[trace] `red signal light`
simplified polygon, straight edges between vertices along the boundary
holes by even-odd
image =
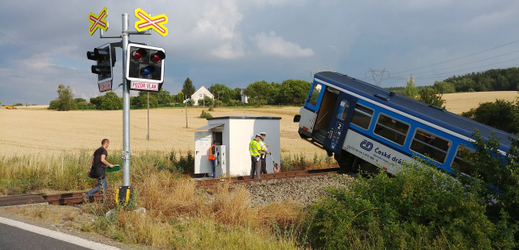
[[[159,51],[153,55],[151,59],[154,63],[158,63],[163,59],[165,58],[165,54],[161,51]]]
[[[132,57],[133,59],[138,61],[142,59],[146,54],[146,51],[145,50],[141,48],[142,49],[135,50],[132,55]]]

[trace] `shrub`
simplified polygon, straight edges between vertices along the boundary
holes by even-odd
[[[498,139],[493,135],[486,141],[477,130],[472,134],[476,141],[473,143],[475,150],[475,154],[470,154],[466,157],[472,167],[471,175],[475,178],[473,179],[460,177],[459,181],[464,184],[467,192],[475,193],[479,200],[479,204],[486,205],[486,215],[500,228],[508,228],[500,233],[505,242],[518,242],[519,238],[517,227],[517,223],[519,220],[519,194],[518,188],[519,184],[519,164],[517,160],[519,157],[519,140],[515,138],[509,138],[512,142],[509,152],[503,155],[499,152],[498,148],[500,144]],[[515,234],[515,241],[506,239],[506,237],[511,237]],[[455,171],[458,171],[455,166]]]
[[[57,100],[52,100],[49,104],[48,110],[49,109],[57,109],[58,107],[59,101]]]
[[[349,190],[329,190],[330,196],[311,206],[309,215],[305,223],[307,230],[300,235],[301,239],[308,242],[311,248],[342,249],[397,249],[430,249],[443,248],[448,245],[466,249],[510,248],[510,244],[502,230],[492,223],[485,215],[485,206],[480,204],[476,196],[466,191],[461,183],[453,178],[424,163],[407,164],[391,179],[384,171],[370,178],[360,177],[351,184]],[[507,228],[505,223],[501,228]]]
[[[510,133],[515,134],[519,132],[519,102],[515,103],[510,101],[503,100],[499,100],[499,99],[494,102],[488,102],[480,104],[477,108],[473,108],[469,111],[462,113],[462,116],[472,119],[476,121]]]
[[[200,118],[211,118],[213,117],[210,113],[203,111],[202,112],[200,116]]]
[[[175,152],[171,152],[169,156],[169,160],[172,162],[175,167],[175,171],[179,173],[183,173],[192,174],[194,173],[194,158],[191,151],[188,151],[187,155],[185,156],[181,156],[178,160]],[[169,171],[172,172],[174,171]]]

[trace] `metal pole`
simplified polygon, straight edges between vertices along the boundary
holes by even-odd
[[[186,98],[185,105],[185,110],[186,124],[186,128],[188,128],[188,120],[187,111],[187,107],[188,103]]]
[[[130,91],[128,82],[125,77],[127,71],[126,66],[126,57],[128,48],[129,36],[129,32],[128,28],[129,24],[129,15],[125,12],[122,16],[122,41],[123,69],[123,130],[123,154],[122,158],[123,162],[123,186],[130,186],[130,157],[131,153],[130,148]]]
[[[146,139],[149,140],[149,92],[147,92],[147,135]]]

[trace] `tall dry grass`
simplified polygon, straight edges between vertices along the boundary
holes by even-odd
[[[92,181],[86,177],[90,160],[90,156],[84,152],[75,154],[63,154],[59,156],[54,156],[30,155],[11,157],[4,157],[0,159],[0,195],[21,194],[44,189],[67,190],[80,190],[85,189],[91,185]]]
[[[277,203],[265,206],[251,207],[249,200],[249,192],[242,186],[230,187],[228,183],[223,183],[216,188],[216,192],[211,195],[201,189],[197,188],[197,182],[167,171],[152,172],[145,180],[133,184],[136,191],[136,206],[146,208],[146,213],[128,211],[121,207],[116,207],[114,216],[110,218],[100,216],[91,227],[94,232],[107,233],[113,238],[130,244],[142,244],[162,248],[211,249],[293,249],[297,246],[295,241],[273,233],[280,230],[278,225],[286,225],[296,223],[301,216],[301,209],[294,203],[288,202],[281,204]],[[103,215],[113,206],[113,202],[89,204],[85,209],[88,213]]]
[[[301,207],[290,201],[255,207],[250,206],[250,193],[242,186],[230,186],[225,182],[218,186],[213,194],[208,194],[205,190],[197,187],[197,183],[187,176],[178,173],[184,169],[180,163],[186,164],[188,156],[177,153],[160,154],[152,151],[142,155],[132,157],[132,170],[131,183],[134,188],[136,207],[146,208],[145,214],[115,206],[113,194],[104,202],[86,204],[83,208],[84,212],[95,217],[94,223],[82,223],[80,230],[98,233],[126,243],[139,244],[168,249],[176,248],[187,249],[296,249],[297,243],[294,236],[302,214]],[[79,153],[55,157],[23,156],[0,159],[0,193],[5,194],[14,194],[31,192],[44,193],[54,190],[68,191],[75,190],[87,190],[96,185],[96,180],[86,177],[90,153]],[[121,172],[108,173],[109,190],[114,191],[121,183]],[[51,214],[48,208],[41,208],[31,212],[35,218],[50,220],[56,216]],[[115,163],[120,159],[120,155],[112,154],[108,160]],[[115,210],[114,216],[107,218],[106,213],[110,210]]]

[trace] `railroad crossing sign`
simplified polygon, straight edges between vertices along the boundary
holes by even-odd
[[[109,22],[103,19],[105,19],[107,15],[107,10],[105,6],[100,13],[96,16],[94,13],[90,12],[88,19],[91,24],[89,28],[89,31],[90,35],[94,35],[92,34],[99,28],[103,29],[105,31],[107,30],[109,25],[108,23]]]
[[[141,9],[139,8],[135,10],[135,15],[140,21],[135,22],[135,29],[138,31],[143,31],[149,29],[153,29],[161,35],[164,36],[168,35],[168,30],[162,25],[167,23],[168,22],[167,15],[163,14],[157,16],[151,17]]]

